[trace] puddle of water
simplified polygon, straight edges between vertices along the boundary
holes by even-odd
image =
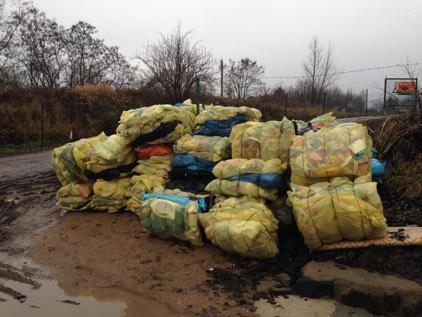
[[[0,316],[17,317],[28,316],[35,317],[64,316],[93,317],[97,316],[106,317],[126,317],[143,316],[147,317],[172,316],[176,315],[170,309],[154,301],[143,298],[127,291],[115,288],[81,288],[59,285],[56,281],[48,280],[35,280],[42,285],[36,289],[29,285],[14,281],[6,280],[8,281],[0,280],[0,283],[27,296],[27,299],[22,303],[10,296],[0,293],[0,297],[7,300],[4,302],[0,302]]]
[[[4,293],[0,292],[0,297],[6,301],[0,301],[0,316],[15,317],[29,316],[34,317],[69,317],[73,316],[84,317],[149,317],[176,316],[177,314],[164,304],[159,303],[153,299],[146,298],[129,291],[117,288],[81,288],[73,286],[61,284],[56,281],[44,278],[31,276],[31,279],[39,284],[40,288],[35,288],[28,284],[2,276],[0,279],[0,284],[12,289],[26,296],[25,302],[20,302],[11,296]],[[39,271],[39,267],[26,258],[18,256],[10,256],[3,252],[0,252],[0,263],[10,265],[17,270],[12,270],[22,275],[26,272]]]

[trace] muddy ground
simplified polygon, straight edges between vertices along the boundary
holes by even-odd
[[[422,283],[422,248],[397,248],[393,249],[371,248],[363,250],[321,252],[309,253],[294,225],[280,228],[280,254],[272,259],[256,261],[227,254],[207,243],[202,247],[193,248],[188,244],[175,241],[163,241],[150,236],[143,231],[136,216],[128,212],[113,214],[90,212],[65,214],[54,206],[54,195],[59,186],[55,176],[47,164],[43,163],[38,166],[31,155],[15,159],[7,158],[7,164],[0,164],[0,252],[11,258],[29,258],[35,263],[17,263],[12,267],[0,258],[0,279],[18,281],[36,288],[38,283],[34,276],[46,276],[57,280],[61,289],[103,289],[112,288],[131,293],[157,308],[154,312],[159,316],[166,312],[172,315],[221,316],[254,316],[256,308],[254,304],[257,300],[264,299],[275,304],[275,297],[291,293],[282,286],[294,283],[301,276],[303,266],[311,260],[324,261],[333,260],[340,264],[345,264],[387,274],[392,274]],[[385,190],[381,190],[388,220],[393,226],[421,225],[421,202],[402,202]],[[0,283],[0,300],[6,300],[2,294],[14,297],[17,301],[25,301],[26,293]],[[260,285],[267,277],[277,282],[277,286],[269,291]],[[11,177],[28,159],[33,161],[31,168],[18,171],[18,177]],[[50,154],[40,154],[41,161]],[[62,304],[72,305],[71,301]]]

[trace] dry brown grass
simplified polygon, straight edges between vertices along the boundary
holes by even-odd
[[[372,131],[372,135],[374,146],[378,151],[381,159],[387,160],[386,179],[387,185],[402,197],[414,200],[422,198],[422,124],[418,122],[414,122],[408,118],[387,117],[387,119],[376,126]]]

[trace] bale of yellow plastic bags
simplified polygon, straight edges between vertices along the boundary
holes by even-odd
[[[164,178],[168,178],[168,175],[171,170],[171,164],[173,155],[165,155],[163,156],[152,156],[148,159],[142,160],[137,161],[138,165],[133,168],[132,171],[135,174],[146,174],[155,175]]]
[[[383,237],[387,234],[387,227],[386,220],[383,215],[382,203],[377,191],[375,182],[365,182],[365,178],[358,178],[354,182],[344,177],[333,178],[330,182],[324,182],[316,183],[308,187],[291,183],[291,191],[288,192],[289,201],[293,207],[294,213],[298,227],[304,236],[305,242],[310,249],[314,250],[325,244],[347,240],[355,241],[367,239],[371,239]]]
[[[226,137],[213,136],[191,135],[186,135],[179,139],[173,147],[175,153],[180,154],[188,154],[202,159],[217,162],[229,158],[231,154],[230,147],[230,140]]]
[[[366,181],[371,181],[371,155],[372,141],[368,133],[367,127],[357,123],[346,123],[331,126],[327,126],[316,132],[310,131],[301,136],[296,136],[294,141],[290,149],[290,162],[292,173],[291,179],[292,183],[302,185],[309,185],[319,182],[328,180],[333,177],[337,177],[346,176],[352,179],[362,176],[366,176]]]
[[[194,114],[186,110],[170,105],[163,104],[165,105],[157,105],[128,110],[123,112],[121,115],[117,132],[121,136],[127,138],[131,142],[135,141],[140,136],[146,134],[151,133],[161,125],[171,122],[178,122],[174,130],[174,131],[163,137],[150,142],[150,144],[173,143],[186,133],[191,133],[194,126],[195,116]]]
[[[90,152],[89,157],[86,161],[85,165],[88,170],[94,173],[98,173],[103,171],[121,166],[128,165],[136,161],[136,155],[132,148],[129,144],[128,140],[120,135],[115,134],[108,137],[102,142],[95,145]]]
[[[196,117],[195,122],[196,127],[201,126],[208,120],[216,120],[218,121],[223,120],[227,120],[234,117],[239,114],[243,115],[250,121],[259,121],[262,115],[260,111],[256,108],[241,106],[243,107],[233,107],[213,105],[206,105],[204,110],[199,113]]]
[[[246,196],[254,198],[263,198],[271,200],[276,200],[281,180],[281,176],[283,169],[280,159],[274,159],[266,161],[258,159],[233,159],[219,162],[213,169],[213,173],[217,178],[209,183],[205,190],[215,195],[238,196]],[[270,181],[265,182],[267,186],[262,185],[267,178]],[[255,180],[249,180],[250,176],[254,176]]]
[[[289,150],[295,131],[293,122],[284,117],[282,121],[254,122],[248,122],[234,126],[232,129],[230,136],[230,141],[232,144],[232,158],[244,158],[248,159],[255,158],[266,160],[277,158],[281,160],[284,168],[287,168],[289,156]]]
[[[246,197],[237,198],[231,197],[217,204],[207,213],[199,214],[199,220],[201,225],[204,229],[207,237],[213,244],[230,253],[236,253],[244,257],[261,258],[269,258],[278,254],[278,241],[277,234],[278,222],[271,212],[262,201],[257,200]]]
[[[94,194],[87,208],[88,209],[103,211],[106,211],[110,213],[113,213],[125,208],[126,207],[128,198],[131,196],[131,181],[129,177],[125,177],[109,181],[107,181],[100,179],[95,182],[93,186],[93,192]]]
[[[176,191],[172,194],[170,190],[162,193],[148,194],[143,194],[144,198],[140,197],[142,203],[140,207],[136,208],[135,212],[139,217],[144,229],[148,232],[162,239],[171,239],[173,238],[189,242],[193,245],[198,246],[202,245],[202,240],[198,220],[198,214],[200,210],[200,205],[197,199],[191,194]],[[151,194],[151,198],[144,197]]]
[[[58,190],[56,194],[56,206],[63,209],[70,211],[83,210],[86,205],[90,202],[92,194],[92,184],[85,184],[69,183]]]

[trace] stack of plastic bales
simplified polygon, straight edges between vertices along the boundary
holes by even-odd
[[[355,123],[347,123],[327,126],[316,132],[310,131],[301,136],[296,137],[290,149],[291,179],[291,190],[288,194],[294,213],[299,230],[303,233],[307,246],[311,249],[316,249],[324,244],[346,240],[358,240],[382,237],[387,234],[387,225],[383,213],[381,201],[376,189],[376,183],[371,181],[371,151],[372,141],[365,126]]]

